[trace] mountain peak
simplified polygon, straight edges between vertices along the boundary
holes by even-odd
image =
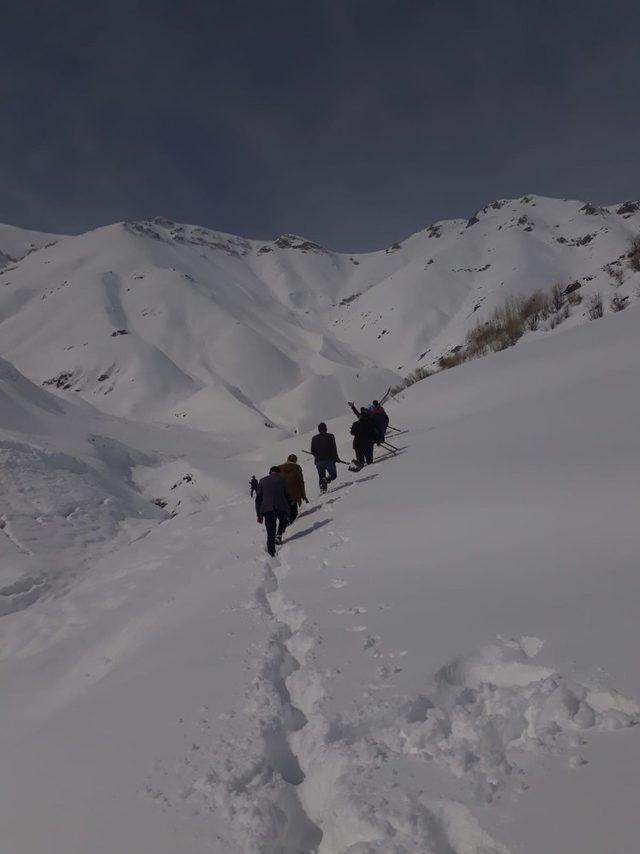
[[[274,245],[282,249],[292,249],[304,252],[316,252],[323,253],[327,250],[319,244],[295,234],[286,234],[281,236],[274,241]]]
[[[179,223],[158,216],[151,219],[124,223],[125,229],[135,235],[155,240],[203,247],[214,250],[219,250],[236,257],[241,257],[247,254],[251,248],[251,242],[244,238],[195,225]]]

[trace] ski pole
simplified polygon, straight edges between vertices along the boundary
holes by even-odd
[[[380,400],[380,404],[382,407],[388,398],[391,392],[391,385],[386,392]]]
[[[346,465],[350,465],[350,463],[339,459],[335,462],[340,463]],[[310,456],[314,456],[311,452],[306,450],[302,449],[302,452]]]

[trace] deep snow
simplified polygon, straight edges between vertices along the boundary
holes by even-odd
[[[151,398],[154,417],[170,385],[154,355],[146,365],[163,383],[121,395],[108,416],[89,405],[91,390],[55,396],[3,363],[0,369],[1,510],[0,727],[0,846],[10,854],[194,854],[205,851],[220,854],[409,854],[599,854],[637,849],[640,674],[637,667],[639,582],[638,485],[640,394],[640,312],[636,304],[626,311],[444,372],[412,387],[390,406],[391,422],[410,431],[397,438],[403,450],[352,476],[344,468],[328,495],[318,498],[314,470],[301,456],[312,498],[275,561],[267,560],[246,485],[248,478],[308,446],[310,434],[285,437],[292,424],[274,386],[283,428],[219,435],[190,430],[184,423],[163,426],[114,416]],[[66,364],[52,344],[83,333],[96,292],[91,285],[76,320],[40,308],[39,296],[1,326],[3,350],[38,383]],[[162,346],[195,376],[195,338],[177,336]],[[96,313],[95,328],[108,333],[109,296],[117,287],[96,261],[106,313]],[[262,320],[279,334],[292,317],[279,307]],[[331,423],[347,458],[349,420],[342,416]],[[99,256],[102,237],[96,233],[76,240],[89,242],[86,258]],[[142,360],[151,339],[140,336],[130,356]],[[379,390],[374,367],[371,391],[355,384],[358,401]],[[313,361],[307,340],[295,353],[309,367]],[[159,252],[182,252],[158,239]],[[28,354],[26,331],[38,345]],[[167,319],[160,337],[173,334]],[[19,266],[36,263],[36,251]]]

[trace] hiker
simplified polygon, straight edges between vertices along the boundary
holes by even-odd
[[[383,407],[378,400],[373,400],[371,407],[364,407],[359,411],[356,407],[353,401],[347,403],[358,418],[363,408],[368,412],[372,418],[381,442],[385,441],[386,432],[389,425],[389,418]]]
[[[374,444],[380,444],[380,439],[379,434],[372,417],[367,409],[362,407],[358,415],[358,420],[353,423],[350,432],[353,437],[353,448],[355,452],[356,461],[360,468],[373,462],[373,450]]]
[[[291,500],[287,490],[285,477],[280,473],[278,466],[272,466],[268,475],[260,480],[257,487],[255,504],[258,524],[265,524],[267,532],[267,544],[266,549],[270,556],[275,556],[276,550],[276,545],[280,545],[289,520]]]
[[[338,453],[334,434],[327,432],[327,425],[323,422],[318,425],[318,433],[312,438],[310,451],[313,455],[319,478],[319,486],[322,493],[326,492],[328,483],[329,483],[337,478],[336,463],[340,461]]]
[[[378,432],[381,443],[385,441],[386,432],[389,425],[389,418],[385,410],[378,400],[373,400],[370,412],[375,426]]]
[[[294,454],[290,454],[286,462],[278,467],[285,480],[290,502],[289,525],[294,522],[298,514],[298,509],[303,501],[309,503],[306,495],[304,478],[301,466],[297,462],[297,456]]]

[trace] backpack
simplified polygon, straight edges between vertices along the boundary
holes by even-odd
[[[380,426],[385,431],[389,424],[389,418],[386,412],[382,406],[375,407],[371,411],[371,415],[375,423]]]

